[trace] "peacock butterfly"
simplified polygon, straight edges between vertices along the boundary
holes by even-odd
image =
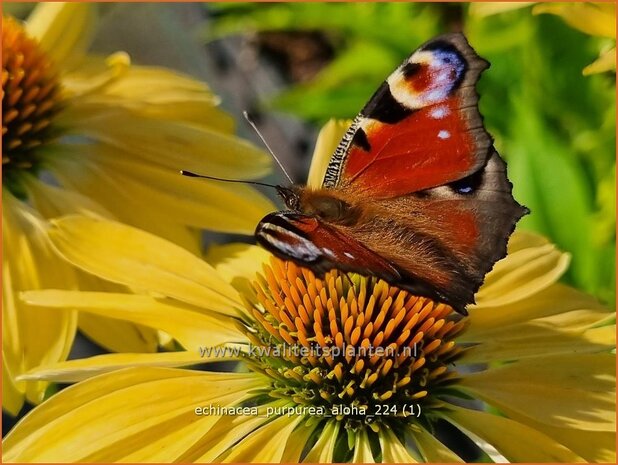
[[[475,87],[481,72],[490,65],[477,55],[461,33],[442,35],[424,44],[399,66],[378,89],[353,122],[330,159],[321,188],[315,189],[303,186],[278,187],[288,210],[268,214],[258,225],[255,233],[258,243],[280,258],[293,261],[321,275],[333,268],[379,277],[398,287],[449,305],[463,315],[493,264],[506,255],[506,243],[517,221],[529,211],[514,200],[506,173],[506,165],[494,148],[492,138],[484,128]]]

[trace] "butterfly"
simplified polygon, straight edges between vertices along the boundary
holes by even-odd
[[[407,58],[382,84],[352,123],[331,157],[320,189],[296,185],[277,188],[288,209],[267,215],[257,226],[255,236],[258,243],[278,257],[311,269],[319,276],[334,268],[380,278],[397,287],[448,305],[463,315],[495,262],[505,256],[507,241],[517,221],[529,211],[514,200],[505,164],[493,146],[493,140],[484,127],[478,107],[478,96],[475,87],[482,71],[490,64],[478,56],[461,33],[441,35],[424,44]]]

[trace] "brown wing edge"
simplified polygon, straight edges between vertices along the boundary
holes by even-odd
[[[406,273],[401,267],[396,267],[405,281],[396,284],[407,290],[415,289],[429,297],[425,292],[437,294],[440,300],[450,305],[459,313],[466,314],[465,306],[475,303],[475,295],[483,283],[487,273],[491,271],[497,262],[506,256],[508,239],[514,231],[517,223],[523,216],[530,213],[528,208],[518,203],[512,195],[512,184],[506,176],[506,163],[492,147],[487,164],[478,172],[483,178],[483,185],[471,200],[475,201],[476,209],[481,227],[482,238],[474,253],[466,260],[458,260],[450,254],[448,247],[438,247],[438,251],[443,251],[445,262],[450,263],[453,279],[447,289],[438,289],[419,278]],[[410,278],[410,283],[405,282],[406,278]]]

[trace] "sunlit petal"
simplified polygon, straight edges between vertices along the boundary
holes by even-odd
[[[225,456],[222,462],[229,463],[271,463],[280,462],[286,447],[287,441],[290,435],[299,422],[304,418],[301,416],[281,416],[244,437],[241,445],[232,448],[230,453]]]
[[[29,17],[26,27],[29,34],[38,39],[42,47],[59,63],[84,53],[90,42],[94,31],[95,17],[94,6],[84,3],[70,3],[52,2],[52,3],[39,3]]]
[[[108,179],[121,186],[128,202],[146,198],[158,206],[158,215],[175,222],[198,228],[205,228],[217,231],[233,233],[252,234],[258,221],[266,214],[276,209],[271,201],[248,186],[185,177],[180,175],[178,170],[172,170],[153,165],[148,165],[131,160],[131,155],[108,147],[98,147],[90,151],[90,157],[97,165],[97,171],[64,170],[64,178],[71,185],[92,186],[89,188],[103,190],[101,178]],[[75,160],[73,166],[78,167],[82,165],[79,160]],[[203,201],[210,198],[209,202]]]
[[[565,447],[539,432],[518,422],[496,415],[474,410],[465,409],[451,405],[448,413],[443,416],[459,427],[479,437],[495,447],[499,452],[511,462],[548,462],[565,463],[580,462],[585,461]],[[517,437],[517,441],[512,440]]]
[[[116,318],[165,331],[176,339],[186,348],[194,351],[203,346],[217,346],[223,343],[245,341],[244,335],[238,331],[229,317],[213,313],[198,312],[189,307],[168,299],[157,299],[147,296],[124,294],[43,290],[23,293],[22,298],[32,305],[41,305],[51,308],[74,308],[80,311],[110,318]]]
[[[163,68],[147,67],[129,67],[121,79],[117,79],[95,94],[89,95],[80,103],[94,111],[106,111],[111,107],[124,107],[143,117],[182,121],[228,133],[234,133],[235,124],[230,115],[217,107],[220,99],[211,92],[207,85],[195,80]],[[81,78],[87,86],[89,76],[81,67],[73,72],[71,77],[76,81]]]
[[[587,76],[593,74],[601,73],[609,71],[616,71],[616,48],[614,47],[609,50],[603,53],[599,58],[589,65],[583,69],[583,75]]]
[[[99,108],[79,107],[75,106],[67,109],[63,115],[67,122],[72,133],[85,135],[99,142],[131,153],[134,159],[164,167],[176,172],[181,169],[228,179],[244,179],[260,177],[266,175],[270,169],[270,158],[261,150],[252,145],[233,136],[205,127],[190,125],[175,121],[163,121],[156,119],[147,119],[122,108],[109,109],[102,113]]]
[[[114,217],[118,220],[149,231],[163,238],[170,240],[195,254],[200,254],[200,239],[199,232],[188,228],[159,215],[153,210],[143,208],[142,199],[135,197],[131,191],[118,181],[114,173],[95,163],[81,159],[78,152],[67,150],[62,160],[55,161],[54,172],[62,181],[63,185],[85,196],[96,199],[107,210],[113,213]]]
[[[309,426],[301,424],[292,432],[290,436],[283,454],[281,458],[281,463],[299,463],[307,443],[314,431],[316,425]]]
[[[86,337],[94,341],[100,346],[109,351],[134,353],[139,352],[156,352],[159,344],[158,332],[150,328],[140,325],[120,320],[97,316],[92,314],[81,312],[78,318],[78,328]]]
[[[340,422],[332,420],[327,422],[318,438],[318,440],[305,457],[304,462],[307,463],[333,463],[334,451],[340,427]]]
[[[125,368],[140,367],[185,367],[211,361],[225,361],[226,357],[203,357],[199,350],[188,351],[156,353],[118,353],[98,355],[81,359],[76,359],[54,364],[49,364],[42,368],[32,370],[20,376],[18,380],[41,380],[65,383],[73,383],[87,379],[97,375]]]
[[[264,407],[260,407],[258,416],[249,415],[231,416],[225,416],[219,417],[214,425],[200,441],[190,448],[179,458],[179,462],[204,463],[212,463],[227,450],[247,435],[256,430],[269,421],[264,412]]]
[[[529,320],[576,310],[588,309],[597,312],[603,312],[603,307],[594,297],[562,284],[556,283],[529,298],[506,305],[475,307],[469,308],[471,319],[474,323],[470,329],[470,337],[488,330],[497,329],[501,326],[518,324]]]
[[[534,4],[536,2],[472,2],[469,7],[469,14],[472,16],[485,17],[527,7]]]
[[[355,434],[354,454],[352,460],[353,463],[376,463],[371,450],[371,447],[367,433],[366,429],[362,429]]]
[[[63,76],[63,82],[64,86],[63,90],[65,98],[73,105],[81,105],[84,97],[90,97],[105,89],[110,85],[126,75],[130,69],[131,61],[130,56],[123,52],[116,52],[106,57],[89,55],[84,57],[77,61],[69,74]],[[63,116],[59,115],[61,121]]]
[[[379,432],[379,439],[382,451],[382,463],[418,463],[418,460],[413,457],[393,432],[393,431],[387,428],[382,428]]]
[[[114,282],[166,295],[191,304],[204,307],[228,315],[236,315],[234,308],[240,304],[236,291],[218,276],[214,269],[190,253],[183,249],[148,233],[118,223],[85,217],[71,216],[54,222],[54,226],[49,235],[57,249],[71,262],[87,271]]]
[[[344,133],[349,127],[352,122],[343,120],[330,120],[321,130],[317,139],[308,176],[307,185],[314,188],[321,187],[328,163]]]
[[[9,371],[9,366],[7,362],[4,358],[4,351],[2,357],[2,407],[13,416],[17,415],[24,404],[24,392],[20,390],[14,380],[17,377]]]
[[[252,283],[256,278],[256,274],[262,270],[262,264],[268,261],[270,254],[261,247],[244,244],[229,244],[221,246],[211,246],[204,259],[211,264],[223,278],[242,294],[246,298],[250,299],[253,295]]]
[[[575,429],[568,427],[557,427],[549,425],[546,423],[536,422],[528,417],[519,416],[512,411],[513,418],[518,421],[524,423],[545,434],[561,444],[565,446],[588,461],[594,463],[616,463],[616,435],[615,431],[592,431],[579,429]]]
[[[195,407],[216,403],[227,405],[241,400],[248,390],[259,385],[260,379],[253,374],[221,373],[210,373],[186,370],[157,368],[138,368],[125,370],[92,378],[62,391],[25,417],[20,424],[20,428],[12,430],[5,440],[3,450],[5,461],[35,462],[76,461],[116,461],[127,455],[128,449],[125,444],[131,442],[133,452],[198,420],[194,412]]]
[[[3,190],[3,277],[2,281],[3,293],[2,319],[3,323],[3,362],[7,364],[8,372],[15,376],[23,372],[39,365],[63,360],[68,355],[76,329],[77,315],[68,308],[56,311],[46,308],[32,308],[19,300],[18,293],[25,289],[37,289],[47,287],[75,287],[76,277],[72,269],[57,256],[53,252],[45,233],[45,222],[36,212],[7,192]],[[36,403],[42,400],[47,383],[29,383],[24,387],[18,387],[19,391],[24,390],[29,400]]]
[[[566,270],[570,261],[569,254],[561,253],[552,243],[544,246],[524,248],[510,254],[504,259],[496,263],[493,269],[486,275],[484,284],[476,295],[477,306],[499,306],[506,305],[537,293],[557,281]]]
[[[461,359],[462,363],[475,363],[504,360],[521,359],[531,357],[545,357],[549,355],[582,353],[591,352],[606,352],[615,347],[615,329],[614,325],[593,328],[613,316],[606,311],[576,310],[571,312],[562,313],[517,324],[507,324],[503,326],[494,326],[477,331],[471,334],[464,334],[460,340],[464,342],[472,342],[478,344],[465,352]]]
[[[552,426],[595,431],[615,431],[615,377],[611,375],[615,366],[615,356],[611,354],[569,354],[534,358],[518,361],[481,372],[463,376],[459,385],[490,404],[506,412],[514,411],[519,415],[529,417]]]
[[[114,218],[111,213],[90,198],[75,192],[58,187],[42,182],[35,178],[29,176],[28,189],[34,206],[43,217],[49,219],[69,214],[97,215],[103,217]]]

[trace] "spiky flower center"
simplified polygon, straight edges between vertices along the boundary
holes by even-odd
[[[60,86],[57,72],[48,56],[41,50],[37,42],[29,37],[21,25],[12,18],[4,17],[2,21],[2,152],[3,181],[10,184],[15,182],[15,176],[22,170],[35,170],[38,162],[37,148],[54,138],[55,134],[52,122],[54,117],[61,107]]]
[[[311,272],[290,262],[273,259],[270,266],[264,266],[264,275],[255,286],[258,303],[251,308],[256,320],[255,329],[247,335],[256,347],[249,362],[272,379],[271,396],[287,398],[299,405],[320,406],[327,415],[345,421],[348,429],[368,425],[375,431],[383,421],[412,421],[433,403],[432,391],[447,385],[455,376],[448,366],[460,352],[453,339],[464,328],[464,322],[456,320],[450,307],[411,294],[377,279],[345,274],[334,270],[328,273],[322,281]]]

